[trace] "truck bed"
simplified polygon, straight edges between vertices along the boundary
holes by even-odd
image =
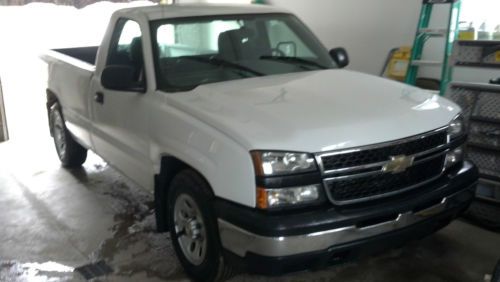
[[[90,47],[83,47],[71,48],[57,49],[53,49],[52,51],[61,53],[68,56],[75,58],[95,66],[95,64],[98,48],[98,46],[92,46]]]

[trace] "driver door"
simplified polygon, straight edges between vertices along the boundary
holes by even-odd
[[[94,126],[92,138],[94,147],[98,154],[114,167],[145,188],[152,187],[152,166],[148,156],[149,147],[148,132],[148,119],[146,83],[144,69],[142,33],[138,23],[128,19],[120,19],[117,23],[111,42],[107,59],[106,66],[115,65],[130,66],[134,68],[134,88],[127,90],[116,90],[106,89],[101,85],[100,77],[94,77],[93,86],[93,93],[91,93],[92,116]]]

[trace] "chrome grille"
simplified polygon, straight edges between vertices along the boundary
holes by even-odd
[[[320,165],[327,194],[331,202],[337,205],[343,205],[367,201],[386,197],[414,189],[438,178],[443,173],[448,140],[446,127],[441,129],[421,135],[401,140],[372,146],[327,153],[317,155],[317,159]],[[384,172],[384,167],[391,163],[391,158],[403,156],[413,159],[413,164],[400,172]]]
[[[405,171],[399,174],[376,174],[358,178],[347,178],[344,180],[340,179],[336,181],[329,181],[326,188],[330,190],[331,198],[337,203],[367,199],[380,196],[387,196],[395,192],[402,192],[422,183],[436,179],[441,173],[444,161],[444,154],[441,157],[417,164],[409,168]]]
[[[395,144],[372,149],[363,150],[326,156],[322,156],[322,164],[325,171],[330,171],[350,167],[354,167],[374,163],[384,162],[388,160],[390,156],[408,155],[408,156],[435,149],[447,142],[447,135],[445,131],[419,137],[414,140],[398,144]]]

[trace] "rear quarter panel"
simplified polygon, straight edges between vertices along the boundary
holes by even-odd
[[[96,67],[89,64],[54,51],[50,51],[41,58],[48,63],[48,89],[56,95],[62,107],[63,114],[67,127],[76,139],[84,146],[91,148],[89,129],[90,129],[89,108],[89,86]]]

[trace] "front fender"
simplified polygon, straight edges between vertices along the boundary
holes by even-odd
[[[255,207],[255,175],[249,150],[221,132],[184,112],[164,103],[153,103],[151,107],[156,107],[151,113],[150,126],[155,129],[151,131],[151,157],[155,166],[155,172],[160,173],[162,157],[172,156],[188,165],[202,174],[211,186],[216,197],[228,200],[250,207]]]

